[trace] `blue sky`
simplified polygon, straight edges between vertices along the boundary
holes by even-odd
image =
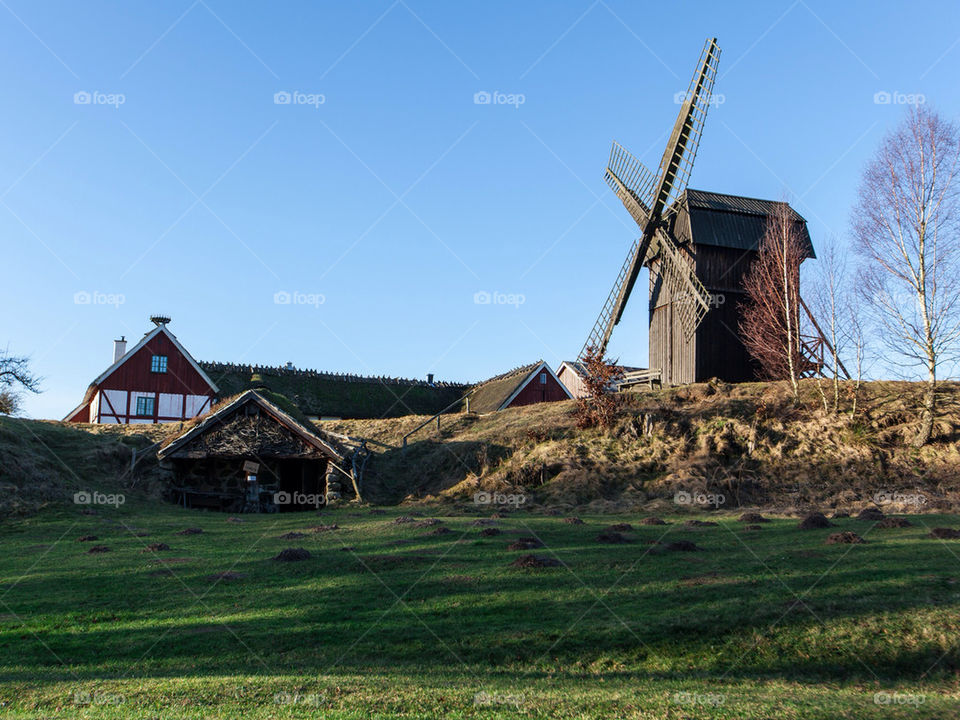
[[[951,118],[959,113],[955,70],[960,59],[960,6],[953,2],[867,2],[643,3],[606,0],[575,2],[315,2],[239,3],[217,0],[134,2],[0,2],[0,83],[0,226],[4,263],[0,343],[33,359],[45,392],[26,401],[31,416],[59,418],[79,401],[87,383],[110,363],[113,337],[138,338],[150,328],[149,314],[172,315],[171,328],[198,359],[300,366],[360,373],[475,380],[542,357],[554,365],[577,354],[635,235],[635,226],[602,180],[603,168],[613,138],[655,168],[676,113],[674,94],[686,88],[706,36],[717,36],[723,52],[715,92],[723,99],[709,113],[690,187],[774,199],[788,196],[809,222],[815,245],[832,236],[845,243],[860,170],[886,131],[900,121],[905,105],[875,103],[875,93],[921,94]],[[614,334],[610,352],[626,363],[646,365],[646,303],[640,292]],[[522,103],[478,105],[473,96],[483,91],[522,96]],[[501,303],[475,304],[477,292],[500,293]],[[285,91],[300,101],[277,105],[274,95]],[[275,302],[278,293],[291,293],[289,304]]]

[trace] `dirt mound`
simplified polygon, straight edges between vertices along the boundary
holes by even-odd
[[[221,581],[233,581],[242,579],[246,577],[245,574],[229,571],[227,571],[206,576],[206,580],[214,582]]]
[[[323,525],[311,526],[309,529],[314,533],[318,533],[332,531],[340,529],[337,524],[331,524],[329,525]]]
[[[155,542],[147,545],[143,552],[149,552],[168,551],[171,549],[170,546],[165,543],[159,542]]]
[[[582,519],[575,517],[569,517],[563,518],[562,522],[566,524],[577,525],[582,525],[583,523]]]
[[[798,525],[798,529],[803,530],[823,529],[836,526],[821,513],[816,512],[806,515]]]
[[[286,548],[273,558],[272,559],[276,561],[285,562],[301,561],[310,559],[312,556],[310,552],[303,548]]]
[[[518,538],[518,539],[508,545],[508,550],[526,550],[539,548],[543,548],[543,543],[535,537],[529,536]]]
[[[621,544],[631,542],[628,538],[620,533],[612,530],[607,530],[597,535],[596,540],[598,542],[610,544]]]
[[[292,539],[299,539],[307,536],[305,533],[291,531],[279,536],[279,539],[289,540]]]
[[[497,524],[497,521],[495,520],[484,518],[480,518],[482,519],[477,519],[471,522],[471,525],[477,527],[482,527],[491,526]]]
[[[679,540],[675,541],[669,542],[663,545],[664,550],[669,551],[694,552],[702,551],[703,549],[691,541],[685,540]]]
[[[651,516],[652,517],[647,517],[640,520],[640,525],[653,526],[658,526],[667,525],[667,523],[659,517]]]
[[[875,522],[885,519],[885,516],[883,512],[876,508],[869,507],[860,511],[856,518],[859,520]]]
[[[511,566],[526,569],[532,569],[552,567],[557,567],[561,565],[561,562],[555,558],[544,556],[540,556],[529,554],[518,558],[511,563]]]
[[[107,546],[101,545],[97,545],[89,548],[87,552],[89,554],[99,554],[109,552],[112,550]]]
[[[633,530],[633,526],[628,523],[617,523],[606,528],[606,532],[629,532]]]
[[[714,527],[718,525],[716,522],[710,521],[703,521],[694,519],[692,520],[688,520],[684,523],[686,527]]]
[[[397,516],[392,522],[395,524],[404,524],[417,522],[415,518],[410,516]]]
[[[100,538],[94,535],[83,535],[76,540],[79,542],[87,542],[96,541]]]
[[[912,527],[914,524],[905,518],[899,517],[887,517],[876,523],[875,527],[878,529],[890,529]]]
[[[429,519],[420,520],[413,523],[413,527],[418,528],[426,528],[441,525],[443,521],[433,518],[427,518]]]
[[[488,527],[483,529],[479,533],[481,537],[491,537],[500,535],[503,533],[500,529],[492,527]]]
[[[832,515],[832,519],[842,519],[850,517],[850,512],[842,510],[836,510]]]
[[[434,529],[424,535],[428,536],[436,536],[448,534],[452,532],[448,527],[441,525],[434,528]]]
[[[861,536],[855,533],[847,531],[842,532],[833,533],[827,537],[825,544],[831,545],[836,544],[862,544],[866,542]]]
[[[928,536],[932,538],[941,539],[960,539],[960,529],[937,527],[930,532]]]
[[[762,529],[762,525],[748,525],[746,526],[745,526],[744,530],[749,531],[758,531]]]
[[[201,534],[204,532],[202,528],[190,527],[178,532],[177,535],[185,536]]]
[[[749,512],[741,515],[738,519],[739,522],[754,524],[771,522],[769,519],[758,513]]]

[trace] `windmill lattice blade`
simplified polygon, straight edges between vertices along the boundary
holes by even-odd
[[[651,246],[651,253],[658,252],[660,259],[659,268],[664,284],[668,287],[686,340],[692,339],[697,328],[710,307],[710,295],[696,275],[694,267],[685,261],[675,242],[660,228]]]
[[[587,348],[592,346],[599,349],[601,356],[605,353],[608,342],[618,318],[617,312],[618,308],[623,306],[622,295],[627,288],[625,287],[628,275],[638,259],[641,242],[639,238],[633,244],[623,264],[615,282],[588,338],[584,344],[577,358],[581,359],[585,356]]]
[[[720,51],[715,38],[706,41],[695,72],[687,90],[670,139],[658,169],[658,177],[661,181],[658,197],[654,199],[652,206],[662,212],[664,208],[669,209],[686,187],[689,180],[709,106],[714,100],[712,93],[720,56]]]
[[[655,189],[656,178],[642,163],[615,141],[612,146],[604,178],[607,183],[619,198],[639,226],[643,227],[649,218],[652,199]]]

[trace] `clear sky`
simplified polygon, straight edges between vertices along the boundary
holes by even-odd
[[[885,132],[899,121],[911,93],[957,118],[960,8],[957,2],[739,2],[508,1],[234,2],[215,0],[140,2],[3,0],[0,4],[0,236],[3,242],[0,344],[32,357],[45,392],[26,401],[29,416],[59,418],[78,403],[87,384],[110,363],[115,336],[135,340],[151,328],[149,314],[169,314],[172,330],[197,359],[276,364],[358,373],[476,380],[543,357],[553,365],[577,355],[637,231],[601,176],[613,138],[655,168],[705,38],[716,35],[724,54],[690,187],[774,199],[788,196],[808,221],[815,244],[831,236],[846,241],[859,172]],[[609,351],[627,364],[646,365],[646,301],[640,291],[616,331]],[[500,92],[501,103],[475,104],[476,92]],[[474,294],[487,292],[496,302],[477,304]],[[885,91],[893,102],[874,102]]]

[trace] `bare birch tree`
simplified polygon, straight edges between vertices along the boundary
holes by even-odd
[[[960,207],[960,128],[924,106],[911,110],[902,123],[883,140],[876,154],[864,171],[853,221],[856,248],[863,262],[859,274],[862,293],[890,353],[890,362],[915,372],[920,367],[926,379],[920,428],[915,441],[918,447],[930,441],[936,416],[938,372],[942,365],[955,359],[960,331],[960,239],[958,235],[958,211]]]
[[[740,324],[741,336],[750,355],[758,362],[765,377],[777,380],[789,380],[794,401],[799,401],[799,380],[803,367],[800,333],[799,271],[805,252],[798,221],[786,203],[781,203],[768,220],[764,235],[761,240],[757,257],[744,278],[744,284],[747,295]]]

